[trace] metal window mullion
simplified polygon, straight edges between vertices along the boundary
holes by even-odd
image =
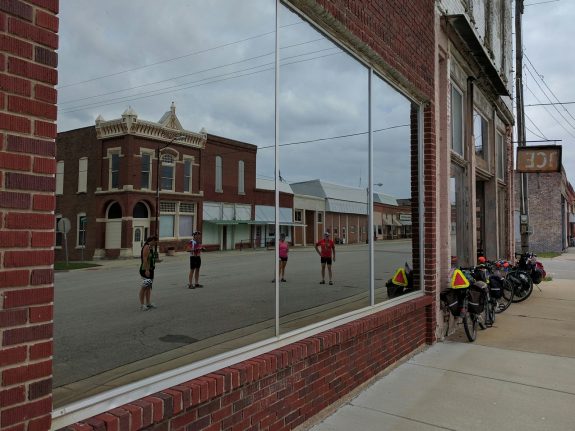
[[[275,194],[275,252],[274,259],[275,281],[275,334],[278,338],[280,334],[280,327],[279,323],[280,319],[279,300],[279,262],[277,258],[279,251],[279,243],[278,239],[279,229],[279,192],[278,188],[279,166],[279,79],[280,75],[279,64],[280,60],[279,55],[279,16],[280,0],[276,0],[275,5],[275,64],[274,71],[275,75],[274,92],[274,113],[275,133],[274,142],[275,146],[274,150],[275,162],[274,184]]]
[[[369,285],[370,305],[375,305],[375,295],[374,288],[375,284],[374,280],[375,276],[374,261],[374,244],[372,231],[373,227],[373,195],[372,186],[374,181],[373,176],[373,124],[372,117],[373,111],[372,107],[373,95],[373,77],[374,73],[373,68],[369,68],[368,85],[368,189],[367,209],[368,225],[367,239],[369,246]]]

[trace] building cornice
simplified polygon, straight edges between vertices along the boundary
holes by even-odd
[[[154,122],[138,119],[137,113],[130,107],[123,113],[121,118],[106,121],[99,115],[95,122],[96,135],[98,139],[103,140],[121,136],[130,135],[168,143],[178,136],[177,143],[180,145],[201,149],[205,148],[207,137],[207,132],[203,129],[198,133],[183,129],[175,114],[175,108],[172,104],[171,110],[166,113],[159,122]]]

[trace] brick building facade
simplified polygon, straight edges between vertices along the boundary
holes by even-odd
[[[419,118],[423,153],[412,159],[412,201],[424,203],[412,214],[413,232],[423,232],[413,238],[414,267],[422,260],[423,274],[416,276],[423,290],[402,302],[370,310],[333,328],[324,329],[272,349],[208,371],[204,375],[175,383],[151,393],[142,387],[137,398],[111,401],[102,411],[89,410],[95,417],[74,417],[82,422],[70,424],[64,410],[52,412],[51,372],[54,283],[53,272],[55,232],[56,180],[56,101],[58,30],[58,0],[8,0],[0,3],[0,196],[0,332],[2,343],[0,354],[0,430],[43,430],[65,426],[70,430],[155,429],[292,429],[404,357],[435,341],[437,295],[444,276],[441,268],[448,266],[449,230],[440,207],[450,201],[443,193],[449,181],[449,148],[435,134],[448,123],[439,121],[448,105],[445,91],[437,91],[436,80],[447,89],[446,75],[441,78],[441,61],[436,54],[447,46],[437,47],[436,26],[446,11],[435,9],[435,2],[392,0],[382,4],[360,0],[345,2],[334,0],[296,0],[289,2],[323,30],[420,103],[423,108]],[[505,143],[510,147],[510,131],[506,128]],[[122,214],[130,214],[129,203],[125,202]],[[418,140],[413,136],[412,146],[418,149]],[[128,235],[121,235],[122,242],[128,244]],[[508,214],[501,213],[510,225]],[[440,66],[436,77],[436,60]]]
[[[572,186],[567,179],[564,168],[561,172],[534,174],[527,174],[528,190],[529,226],[530,226],[529,247],[532,252],[562,252],[570,245],[570,241],[574,236],[573,208],[575,204],[575,196]],[[519,190],[516,190],[514,198],[515,202],[516,225],[519,226],[519,219],[520,197]],[[517,252],[521,251],[521,239],[516,229],[515,243]],[[516,173],[516,183],[519,183],[519,174]]]

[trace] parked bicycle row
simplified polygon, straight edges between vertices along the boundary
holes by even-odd
[[[477,266],[456,268],[453,272],[450,288],[440,293],[440,302],[444,320],[445,336],[457,324],[462,323],[468,340],[472,342],[476,339],[478,327],[485,329],[493,325],[496,315],[508,309],[511,304],[524,301],[532,294],[534,285],[541,283],[547,276],[542,263],[537,260],[536,254],[528,252],[515,255],[517,259],[513,262],[504,260],[491,261],[479,256]]]
[[[471,342],[476,339],[478,325],[482,330],[492,326],[495,321],[496,314],[503,312],[514,302],[521,302],[529,298],[533,291],[533,287],[545,279],[546,273],[542,263],[537,260],[536,253],[515,253],[516,260],[512,262],[502,259],[491,261],[479,256],[477,266],[455,268],[452,273],[450,287],[440,293],[440,306],[443,314],[444,330],[444,336],[453,332],[454,328],[462,324],[467,337]],[[406,262],[405,268],[398,268],[395,274],[386,284],[388,297],[393,298],[409,292],[413,290],[413,271]]]

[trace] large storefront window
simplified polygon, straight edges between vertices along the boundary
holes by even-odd
[[[273,343],[285,336],[316,330],[319,325],[348,313],[367,310],[391,299],[384,285],[400,266],[413,268],[419,281],[419,245],[421,108],[390,82],[291,9],[279,6],[279,69],[275,67],[276,4],[270,0],[226,1],[173,0],[167,9],[152,1],[128,2],[79,0],[61,5],[60,98],[77,102],[59,115],[59,130],[91,126],[97,117],[114,118],[129,106],[139,113],[138,121],[159,119],[174,101],[182,129],[207,135],[206,145],[193,160],[180,157],[175,142],[162,150],[161,165],[157,171],[155,141],[142,143],[147,152],[142,156],[140,144],[114,150],[102,171],[105,196],[98,214],[91,207],[79,209],[91,220],[105,220],[107,225],[100,235],[113,250],[138,257],[143,232],[153,233],[157,215],[152,209],[141,218],[142,231],[132,236],[135,222],[130,210],[138,200],[155,209],[155,186],[161,189],[158,219],[160,240],[184,248],[194,230],[200,230],[204,248],[199,282],[206,288],[187,289],[189,262],[185,253],[169,257],[162,249],[155,273],[153,299],[158,309],[141,313],[136,293],[142,280],[137,276],[138,258],[125,270],[86,272],[79,281],[74,274],[56,275],[54,379],[54,406],[60,407],[146,379],[153,379],[161,368],[193,367],[200,361],[210,361],[260,343]],[[74,28],[80,14],[99,24],[103,49],[97,50],[92,37]],[[91,240],[95,226],[86,226],[85,237]],[[277,254],[284,237],[289,249]],[[92,340],[102,340],[96,352],[91,346]],[[276,116],[276,74],[279,70]],[[420,294],[417,280],[412,295]],[[117,44],[122,39],[130,49]],[[156,30],[142,33],[141,27]],[[106,61],[119,56],[123,61]],[[88,50],[95,55],[80,56]]]

